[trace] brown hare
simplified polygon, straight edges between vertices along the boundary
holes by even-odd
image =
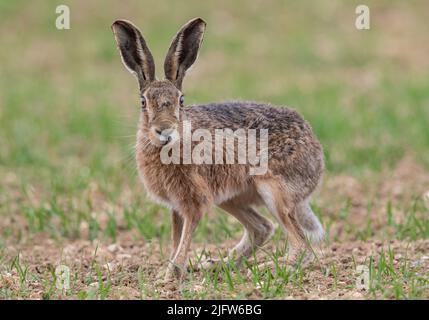
[[[139,175],[148,193],[154,200],[171,208],[172,230],[172,250],[165,279],[179,278],[185,274],[188,253],[193,233],[202,215],[213,207],[218,206],[236,218],[245,228],[243,237],[231,251],[229,257],[238,263],[267,241],[273,233],[274,227],[270,221],[255,210],[259,206],[266,206],[288,236],[291,253],[306,250],[311,242],[320,242],[324,236],[323,228],[309,205],[309,198],[321,180],[324,169],[323,151],[310,126],[296,111],[283,107],[277,107],[262,103],[250,102],[227,102],[199,105],[185,106],[182,91],[182,83],[186,72],[196,60],[206,26],[202,19],[196,18],[185,24],[173,38],[164,63],[165,80],[156,80],[154,60],[146,42],[137,27],[128,21],[118,20],[113,23],[112,28],[124,65],[138,79],[142,111],[140,115],[136,146],[136,158]],[[217,129],[268,129],[267,158],[267,170],[262,174],[251,174],[249,163],[168,163],[161,162],[161,155],[167,146],[184,146],[183,132],[185,121],[190,121],[193,131],[202,128],[214,133]],[[263,151],[259,146],[258,153]]]

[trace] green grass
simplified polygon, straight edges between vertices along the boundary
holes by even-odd
[[[429,285],[429,281],[426,275],[419,274],[418,270],[414,267],[405,259],[397,266],[394,265],[394,258],[395,254],[393,250],[390,249],[386,252],[382,251],[377,260],[375,260],[371,256],[369,260],[368,265],[370,273],[370,288],[369,292],[375,297],[381,292],[384,296],[397,299],[415,299],[420,297],[423,293],[422,291],[427,290]],[[406,286],[408,286],[409,290],[405,290]]]
[[[121,65],[110,28],[112,20],[125,17],[140,26],[156,59],[158,77],[162,76],[162,62],[172,36],[187,19],[199,15],[209,22],[199,59],[183,85],[189,104],[233,99],[260,100],[295,108],[309,121],[324,147],[328,174],[326,184],[332,178],[346,176],[357,180],[364,190],[358,205],[339,189],[340,198],[322,192],[313,200],[313,207],[328,232],[327,246],[350,241],[400,241],[411,244],[429,239],[428,207],[421,196],[427,185],[412,180],[423,175],[429,176],[429,74],[427,62],[427,4],[423,1],[404,2],[380,0],[370,3],[372,27],[370,31],[357,31],[354,27],[354,8],[360,1],[295,2],[291,1],[195,1],[185,6],[175,0],[164,4],[148,1],[132,1],[126,5],[115,2],[61,1],[71,8],[71,30],[59,31],[54,28],[56,0],[28,2],[0,2],[0,34],[2,39],[0,87],[0,281],[6,272],[18,278],[18,286],[0,286],[0,298],[30,298],[32,293],[31,283],[41,284],[44,299],[64,297],[55,288],[54,266],[38,274],[28,255],[20,259],[19,249],[31,245],[33,236],[46,235],[60,252],[63,244],[83,240],[107,244],[116,242],[125,234],[131,233],[136,240],[159,244],[162,260],[167,258],[170,235],[170,219],[168,210],[148,200],[138,180],[132,149],[138,114],[137,84]],[[248,297],[283,298],[308,290],[309,277],[304,268],[276,265],[277,274],[256,269],[250,264],[245,271],[236,270],[232,263],[226,261],[215,273],[191,274],[191,281],[179,292],[183,298],[244,298]],[[407,262],[393,266],[390,250],[365,261],[371,271],[371,291],[364,294],[368,298],[427,298],[428,278],[426,269],[417,271]],[[84,299],[105,299],[115,295],[119,276],[129,275],[106,270],[95,257],[88,275],[72,274],[73,289],[65,297]],[[239,237],[242,228],[228,216],[219,213],[212,217],[204,216],[194,236],[196,244],[219,244]],[[410,158],[421,170],[404,177],[405,197],[397,199],[393,194],[382,196],[375,189],[394,172],[401,161]],[[334,292],[353,288],[352,282],[343,281],[344,267],[333,261],[313,271],[325,274]],[[132,277],[143,299],[162,297],[162,292],[151,284],[153,279],[145,268]],[[283,249],[268,254],[274,262],[285,253]],[[284,241],[279,230],[273,238],[281,248]],[[204,281],[199,290],[193,284]],[[244,275],[250,270],[250,281]]]

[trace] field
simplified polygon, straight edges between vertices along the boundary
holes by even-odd
[[[196,299],[207,298],[240,299],[429,299],[429,58],[429,3],[425,1],[367,1],[371,11],[371,30],[356,30],[355,23],[357,1],[243,1],[139,1],[16,1],[0,1],[0,238],[0,299]],[[277,265],[275,270],[257,269],[255,262],[274,261],[285,254],[287,243],[279,229],[271,241],[239,271],[228,260],[216,272],[192,271],[182,284],[161,282],[170,249],[170,215],[168,210],[149,201],[137,176],[133,151],[139,106],[137,83],[122,65],[109,27],[117,17],[134,21],[141,29],[155,58],[158,78],[163,75],[163,59],[171,39],[181,25],[197,15],[207,20],[206,35],[198,61],[185,80],[184,87],[188,104],[239,99],[263,101],[295,108],[309,121],[324,147],[327,167],[324,181],[312,201],[312,207],[319,216],[327,232],[327,242],[315,250],[318,259],[309,265]],[[205,215],[194,236],[191,258],[193,264],[206,255],[219,256],[241,238],[242,228],[233,218],[219,210]],[[71,30],[57,30],[55,8],[61,4],[70,5]],[[55,269],[62,264],[70,269],[70,288],[61,290]],[[368,270],[368,281],[362,289],[357,270]]]

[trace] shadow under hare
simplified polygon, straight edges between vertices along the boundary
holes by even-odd
[[[302,252],[309,248],[311,243],[320,242],[324,236],[323,228],[309,205],[309,197],[320,182],[324,168],[323,151],[310,126],[296,111],[263,103],[249,102],[227,102],[185,106],[182,90],[182,83],[186,72],[196,60],[206,26],[202,19],[196,18],[185,24],[173,39],[164,62],[165,80],[155,79],[155,67],[152,55],[142,35],[136,26],[125,20],[118,20],[113,23],[112,28],[124,65],[138,79],[141,101],[141,107],[136,146],[136,159],[139,175],[148,194],[156,201],[171,208],[172,238],[172,249],[165,279],[179,278],[185,274],[188,254],[193,233],[203,214],[216,205],[236,218],[245,228],[242,238],[229,254],[238,264],[269,239],[275,229],[272,222],[257,212],[257,207],[265,205],[287,235],[291,252]],[[193,140],[186,146],[184,136],[186,123],[192,124],[191,134],[202,128],[215,136],[220,129],[239,130],[268,130],[266,149],[256,144],[256,153],[260,155],[267,150],[267,156],[259,161],[266,160],[266,170],[260,174],[251,173],[255,165],[238,161],[238,152],[234,153],[234,159],[226,159],[228,151],[238,146],[236,141],[229,146],[221,145],[220,162],[204,161],[200,163],[189,163],[180,152],[178,162],[167,163],[161,160],[166,148],[171,148],[166,154],[172,154],[174,148],[181,150],[197,147],[198,141]],[[219,155],[218,150],[206,149],[210,160]],[[212,263],[208,260],[205,265]]]

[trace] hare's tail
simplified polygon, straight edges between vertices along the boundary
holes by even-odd
[[[325,237],[325,233],[323,227],[320,222],[318,218],[312,210],[308,202],[304,201],[298,208],[297,219],[307,239],[313,243],[319,243],[323,241]]]

